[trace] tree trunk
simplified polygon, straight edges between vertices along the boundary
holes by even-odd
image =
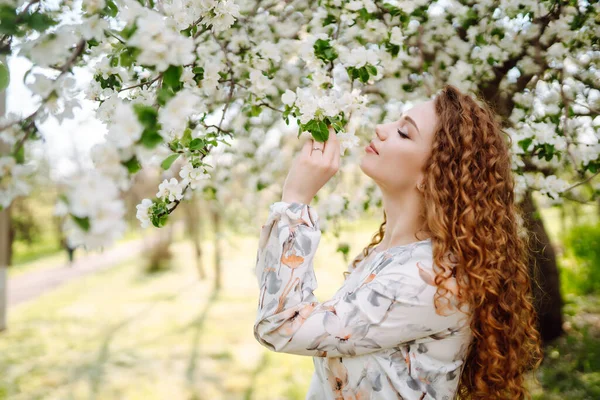
[[[201,233],[201,226],[202,219],[200,213],[200,208],[197,200],[193,200],[184,204],[184,211],[186,215],[186,219],[185,224],[187,233],[191,239],[195,250],[197,270],[199,274],[200,280],[206,279],[206,273],[203,265],[202,258]]]
[[[11,244],[10,237],[10,212],[11,206],[0,212],[0,332],[7,329],[7,268],[9,264],[9,256]]]
[[[539,328],[544,345],[561,335],[563,331],[563,324],[562,311],[563,301],[560,291],[559,276],[554,249],[547,234],[537,206],[534,201],[531,191],[527,190],[522,205],[525,223],[531,238],[530,249],[533,253],[529,263],[530,276],[535,280],[532,284],[535,306],[539,319]]]
[[[3,331],[7,329],[7,268],[9,264],[11,251],[10,228],[10,212],[11,206],[0,212],[0,331]],[[7,90],[0,91],[0,116],[4,115],[6,111],[6,102]],[[0,141],[0,156],[7,150]],[[7,59],[6,55],[0,55],[0,62],[7,63]]]
[[[215,289],[216,291],[220,290],[222,285],[221,276],[222,269],[221,260],[221,251],[220,247],[221,237],[222,233],[221,232],[222,227],[221,224],[221,217],[219,208],[217,203],[214,199],[210,208],[213,222],[214,235],[215,277]]]
[[[563,302],[560,292],[559,273],[555,253],[540,216],[539,211],[531,195],[532,191],[528,190],[523,200],[522,208],[524,212],[525,223],[532,238],[530,246],[532,252],[529,265],[530,275],[537,283],[532,282],[533,294],[539,318],[539,328],[543,343],[545,344],[563,334],[562,323],[562,308]],[[509,118],[514,107],[513,97],[515,92],[519,92],[525,88],[531,77],[521,76],[521,83],[524,88],[518,88],[514,93],[505,93],[499,96],[499,85],[489,85],[490,91],[482,91],[484,99],[493,105],[494,111],[505,120]],[[500,83],[502,77],[496,81]],[[504,73],[509,72],[506,68]]]

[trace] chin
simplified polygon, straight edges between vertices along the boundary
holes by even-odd
[[[373,175],[371,169],[368,164],[368,163],[365,162],[365,157],[363,156],[359,164],[360,169],[363,173],[371,178],[373,178]]]

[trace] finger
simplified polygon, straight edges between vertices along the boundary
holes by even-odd
[[[335,136],[336,145],[335,148],[336,151],[335,158],[336,163],[339,167],[340,164],[341,148],[341,143],[337,137],[337,133]]]
[[[331,126],[328,128],[329,132],[328,140],[324,142],[325,146],[325,147],[323,152],[324,156],[327,160],[331,160],[334,154],[336,142],[335,130]]]
[[[311,154],[309,154],[313,157],[317,157],[322,158],[324,157],[325,148],[324,150],[325,144],[325,143],[318,142],[313,139],[310,140],[312,141],[311,148]],[[323,151],[317,150],[313,150],[316,148],[323,149]],[[320,153],[319,155],[315,155],[314,153]]]
[[[310,157],[311,153],[312,143],[312,138],[308,138],[304,143],[304,144],[301,150],[301,156],[305,158],[306,158]]]
[[[328,142],[332,142],[328,144],[331,149],[332,149],[330,159],[331,162],[334,163],[336,162],[336,158],[339,158],[340,150],[340,143],[334,128],[330,128],[330,134]]]
[[[334,145],[331,147],[334,147],[334,151],[333,156],[331,160],[332,164],[339,167],[340,162],[341,144],[335,133],[334,135],[333,142],[330,144]]]

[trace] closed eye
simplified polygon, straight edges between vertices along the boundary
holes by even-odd
[[[402,137],[407,138],[409,138],[409,136],[403,132],[399,129],[398,128],[398,132]]]

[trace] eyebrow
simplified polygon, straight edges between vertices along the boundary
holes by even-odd
[[[416,122],[409,116],[404,114],[404,113],[402,114],[401,115],[401,119],[403,115],[404,116],[406,120],[412,124],[415,128],[419,134],[420,135],[422,136],[418,127],[416,124]]]

